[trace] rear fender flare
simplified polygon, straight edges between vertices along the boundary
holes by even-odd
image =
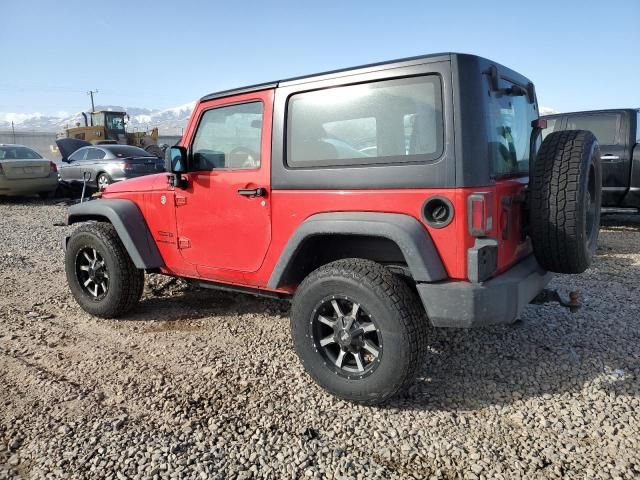
[[[415,218],[404,214],[365,212],[336,212],[317,214],[309,217],[297,228],[284,248],[268,282],[268,288],[275,289],[281,287],[281,283],[288,269],[293,263],[304,241],[311,237],[321,235],[358,235],[387,238],[395,243],[403,254],[415,282],[433,282],[446,279],[447,275],[444,266],[427,229]]]
[[[136,267],[140,269],[156,269],[164,266],[164,262],[140,210],[133,201],[124,199],[98,199],[77,204],[69,208],[67,221],[69,225],[80,222],[91,221],[109,221],[114,227],[120,239]],[[65,241],[65,248],[69,237]]]

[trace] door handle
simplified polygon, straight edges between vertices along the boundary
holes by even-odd
[[[615,161],[620,159],[619,155],[605,154],[601,156],[601,160],[610,161]]]
[[[243,196],[250,197],[264,197],[266,194],[266,189],[262,187],[256,187],[258,188],[250,189],[238,189],[238,194]]]

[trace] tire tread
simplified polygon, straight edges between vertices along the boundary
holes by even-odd
[[[423,307],[416,294],[404,281],[382,265],[370,260],[355,258],[336,260],[319,268],[306,277],[297,291],[303,291],[315,283],[327,277],[336,277],[351,278],[365,287],[373,289],[377,295],[381,295],[393,305],[403,326],[402,330],[406,333],[406,352],[409,359],[403,363],[403,368],[393,385],[387,390],[374,398],[348,398],[348,400],[367,405],[379,404],[400,393],[412,383],[421,367],[426,354],[428,323]],[[296,320],[297,301],[295,297],[291,318],[291,330],[298,328]],[[340,397],[339,393],[333,391],[325,385],[324,387],[333,394]],[[316,381],[320,379],[313,377]]]
[[[581,183],[588,172],[593,144],[597,148],[597,141],[591,132],[583,130],[566,130],[550,133],[543,143],[538,153],[531,173],[530,184],[531,235],[535,257],[543,268],[560,273],[580,273],[589,266],[591,253],[585,246],[586,240],[582,234],[583,223],[581,219],[584,206],[581,203],[584,187]]]
[[[105,222],[95,222],[80,226],[73,235],[79,235],[85,233],[97,237],[106,245],[116,262],[116,267],[121,272],[120,281],[122,295],[112,297],[112,301],[102,303],[99,308],[93,309],[90,313],[103,318],[116,318],[128,312],[138,303],[142,295],[144,287],[144,272],[136,268],[112,224]],[[76,297],[83,308],[82,302]]]

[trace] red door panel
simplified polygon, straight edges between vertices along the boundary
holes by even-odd
[[[208,279],[243,282],[242,272],[254,272],[261,266],[271,241],[270,158],[273,89],[234,97],[231,103],[228,98],[202,103],[194,113],[196,119],[201,118],[206,111],[216,108],[258,101],[263,103],[260,144],[260,164],[258,168],[243,169],[232,166],[187,174],[188,188],[176,191],[176,218],[179,250],[185,261],[196,266],[200,275]],[[263,196],[247,196],[239,194],[240,189],[264,188]],[[190,149],[198,130],[191,128],[183,144]],[[226,127],[219,128],[226,128],[224,135],[234,135],[233,130]]]

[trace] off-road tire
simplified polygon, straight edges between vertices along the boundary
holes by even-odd
[[[414,381],[425,357],[428,320],[417,295],[403,280],[378,263],[362,259],[343,259],[324,265],[313,272],[301,283],[294,296],[290,321],[294,347],[306,371],[318,384],[333,395],[352,402],[370,405],[382,403],[401,392]],[[313,337],[312,319],[318,304],[334,295],[345,295],[359,302],[377,324],[382,338],[383,349],[378,366],[370,375],[360,378],[356,375],[350,378],[336,374],[319,351]]]
[[[596,250],[599,229],[602,179],[599,144],[591,132],[583,130],[556,131],[547,136],[541,146],[532,168],[529,187],[530,191],[530,234],[535,256],[539,264],[548,271],[570,274],[581,273],[587,269]]]
[[[130,311],[140,300],[144,286],[144,271],[136,268],[112,224],[104,222],[93,222],[79,227],[72,235],[68,242],[65,257],[65,267],[67,279],[71,292],[78,303],[84,310],[93,315],[104,318],[116,318]],[[109,273],[109,289],[104,298],[95,301],[81,286],[76,271],[76,263],[79,252],[88,247],[94,248],[104,260],[106,268]]]

